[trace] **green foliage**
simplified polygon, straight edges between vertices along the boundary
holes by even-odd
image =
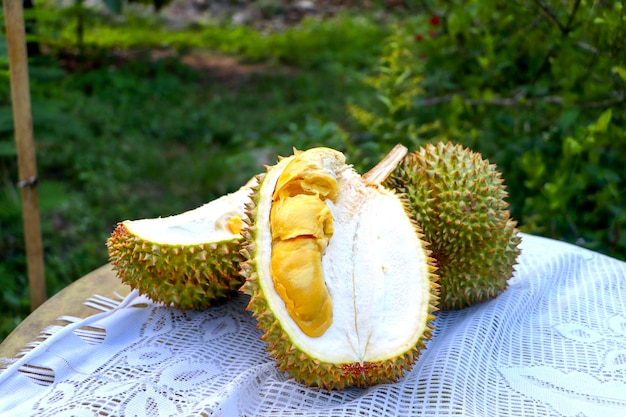
[[[323,120],[319,118],[307,117],[303,123],[289,123],[286,131],[268,139],[275,143],[274,148],[282,155],[290,155],[293,151],[294,144],[297,144],[297,148],[302,150],[321,146],[336,149],[347,154],[355,154],[356,150],[347,132],[337,124],[333,122]]]
[[[0,106],[0,161],[7,158],[15,158],[16,154],[15,144],[10,135],[13,129],[12,111],[9,105]],[[9,84],[10,86],[8,54],[6,39],[5,35],[0,33],[0,103],[8,103],[10,95]],[[0,178],[4,177],[2,170],[2,164],[0,164]]]
[[[587,126],[576,129],[573,136],[567,136],[562,139],[560,159],[551,167],[554,161],[536,151],[527,152],[522,155],[521,166],[527,176],[524,186],[531,191],[525,202],[524,218],[528,227],[544,235],[557,235],[564,230],[571,233],[570,239],[575,238],[577,242],[593,249],[608,250],[602,244],[608,241],[608,249],[613,250],[624,247],[626,241],[622,233],[626,218],[626,212],[620,191],[624,180],[621,167],[623,161],[610,151],[611,143],[616,140],[623,142],[626,138],[622,129],[611,125],[612,109],[606,109],[597,120]],[[572,210],[572,207],[585,207],[584,211]]]
[[[305,19],[300,26],[266,36],[258,47],[251,46],[247,48],[245,55],[251,55],[257,51],[264,51],[264,55],[284,63],[306,68],[315,68],[326,65],[335,66],[367,67],[372,65],[380,50],[381,41],[389,34],[389,29],[379,25],[375,22],[362,16],[354,16],[345,14],[337,17],[325,20],[313,19]]]
[[[0,280],[3,290],[0,296],[1,313],[0,318],[0,337],[13,329],[30,310],[30,303],[28,293],[23,290],[27,287],[27,278],[23,266],[25,264],[24,239],[21,217],[21,206],[18,193],[15,188],[3,182],[0,191],[0,260]]]
[[[407,38],[397,29],[385,42],[382,53],[373,75],[367,77],[363,80],[364,84],[372,88],[372,94],[376,100],[376,110],[370,111],[358,105],[348,104],[347,109],[350,115],[364,132],[359,147],[361,154],[357,159],[366,165],[374,163],[383,154],[398,143],[414,149],[425,142],[428,136],[432,136],[439,127],[438,121],[416,125],[414,114],[415,110],[415,98],[424,92],[420,87],[423,77],[419,72],[421,68],[416,63],[415,57],[409,48]]]
[[[365,67],[371,65],[376,58],[381,40],[389,34],[388,28],[362,16],[347,13],[328,19],[304,19],[299,25],[279,31],[268,31],[262,32],[251,27],[213,22],[195,26],[184,30],[167,28],[158,16],[141,16],[131,11],[122,18],[112,19],[97,9],[84,10],[85,31],[82,42],[86,53],[94,54],[99,51],[116,49],[151,48],[159,49],[171,48],[182,52],[197,48],[214,50],[226,54],[237,55],[253,62],[266,61],[296,66],[303,69],[317,68],[321,66],[346,67]],[[40,33],[50,47],[60,51],[76,45],[77,19],[73,8],[59,10],[53,20],[41,28]],[[42,10],[41,15],[51,16],[50,11]]]
[[[617,191],[624,186],[623,166],[626,156],[626,144],[624,140],[626,91],[623,64],[626,60],[626,14],[623,1],[543,0],[526,1],[482,0],[460,1],[425,1],[422,15],[406,19],[403,28],[414,37],[413,50],[418,59],[412,67],[422,69],[422,93],[416,97],[414,119],[416,125],[439,120],[442,126],[441,137],[462,143],[483,154],[498,165],[508,185],[511,208],[524,231],[573,242],[622,258],[626,256],[624,215],[626,204]]]
[[[508,185],[511,208],[522,230],[575,243],[621,258],[626,258],[626,203],[618,190],[624,187],[623,165],[626,160],[624,105],[626,101],[626,71],[621,63],[625,62],[626,30],[624,4],[620,2],[550,1],[517,2],[468,0],[445,2],[422,2],[421,13],[403,20],[385,46],[378,65],[364,82],[373,88],[376,102],[369,104],[375,111],[352,105],[347,109],[362,131],[358,145],[359,161],[373,162],[392,144],[398,142],[414,147],[426,141],[453,140],[482,153],[498,165]]]

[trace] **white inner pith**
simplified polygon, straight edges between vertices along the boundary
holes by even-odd
[[[341,169],[338,176],[340,191],[335,203],[326,201],[334,217],[334,232],[322,260],[325,282],[333,301],[333,322],[321,337],[306,336],[290,317],[283,301],[274,290],[268,262],[271,245],[271,231],[266,227],[257,227],[257,249],[256,258],[260,282],[271,309],[279,319],[284,330],[288,333],[292,343],[313,357],[331,363],[375,362],[398,356],[415,345],[426,329],[431,293],[426,254],[418,237],[398,198],[387,191],[364,184],[355,172],[349,169]],[[258,219],[269,219],[271,192],[263,193],[258,206]],[[281,169],[273,169],[265,180],[273,185],[280,174]]]
[[[242,188],[236,192],[228,194],[192,210],[173,216],[159,218],[128,221],[124,223],[129,232],[141,237],[145,240],[156,243],[188,245],[229,240],[240,236],[232,233],[228,225],[228,220],[234,216],[243,217],[243,206],[249,193],[248,189]]]

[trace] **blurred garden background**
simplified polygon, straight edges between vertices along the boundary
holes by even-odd
[[[234,190],[282,154],[319,145],[340,149],[360,172],[365,172],[397,142],[414,149],[425,143],[442,140],[465,144],[497,165],[507,185],[511,212],[522,231],[568,242],[626,260],[626,0],[176,0],[120,1],[116,0],[26,0],[25,9],[29,40],[29,63],[34,132],[37,149],[41,217],[48,296],[107,262],[106,240],[118,221],[178,214]],[[26,263],[10,98],[5,30],[0,35],[0,318],[0,342],[29,312]]]

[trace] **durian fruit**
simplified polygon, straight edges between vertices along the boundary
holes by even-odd
[[[244,231],[246,243],[242,252],[247,259],[242,266],[242,273],[247,279],[242,290],[251,296],[248,308],[256,318],[270,356],[276,359],[277,367],[304,385],[338,390],[350,386],[364,386],[397,380],[412,366],[431,333],[437,296],[436,277],[431,259],[416,225],[411,221],[399,196],[378,184],[364,181],[346,162],[343,153],[327,148],[313,148],[282,159],[267,171],[254,193]]]
[[[243,239],[241,233],[246,204],[257,181],[256,176],[236,191],[222,196],[195,209],[169,217],[124,221],[119,223],[107,241],[109,259],[117,275],[122,281],[154,301],[164,303],[180,309],[203,309],[229,299],[236,295],[244,280],[240,273],[240,264],[242,257],[239,251]]]
[[[507,287],[508,279],[512,276],[517,258],[520,253],[519,244],[521,240],[505,200],[507,195],[501,174],[495,165],[490,163],[479,154],[457,144],[439,142],[435,145],[429,144],[409,154],[383,184],[407,196],[415,221],[423,228],[424,239],[428,241],[437,265],[441,288],[440,306],[442,310],[460,309],[495,297]]]

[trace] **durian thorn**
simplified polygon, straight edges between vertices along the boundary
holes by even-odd
[[[400,144],[396,144],[392,149],[380,162],[369,171],[362,176],[363,181],[367,184],[377,186],[383,183],[404,159],[408,153],[408,149],[404,146]]]

